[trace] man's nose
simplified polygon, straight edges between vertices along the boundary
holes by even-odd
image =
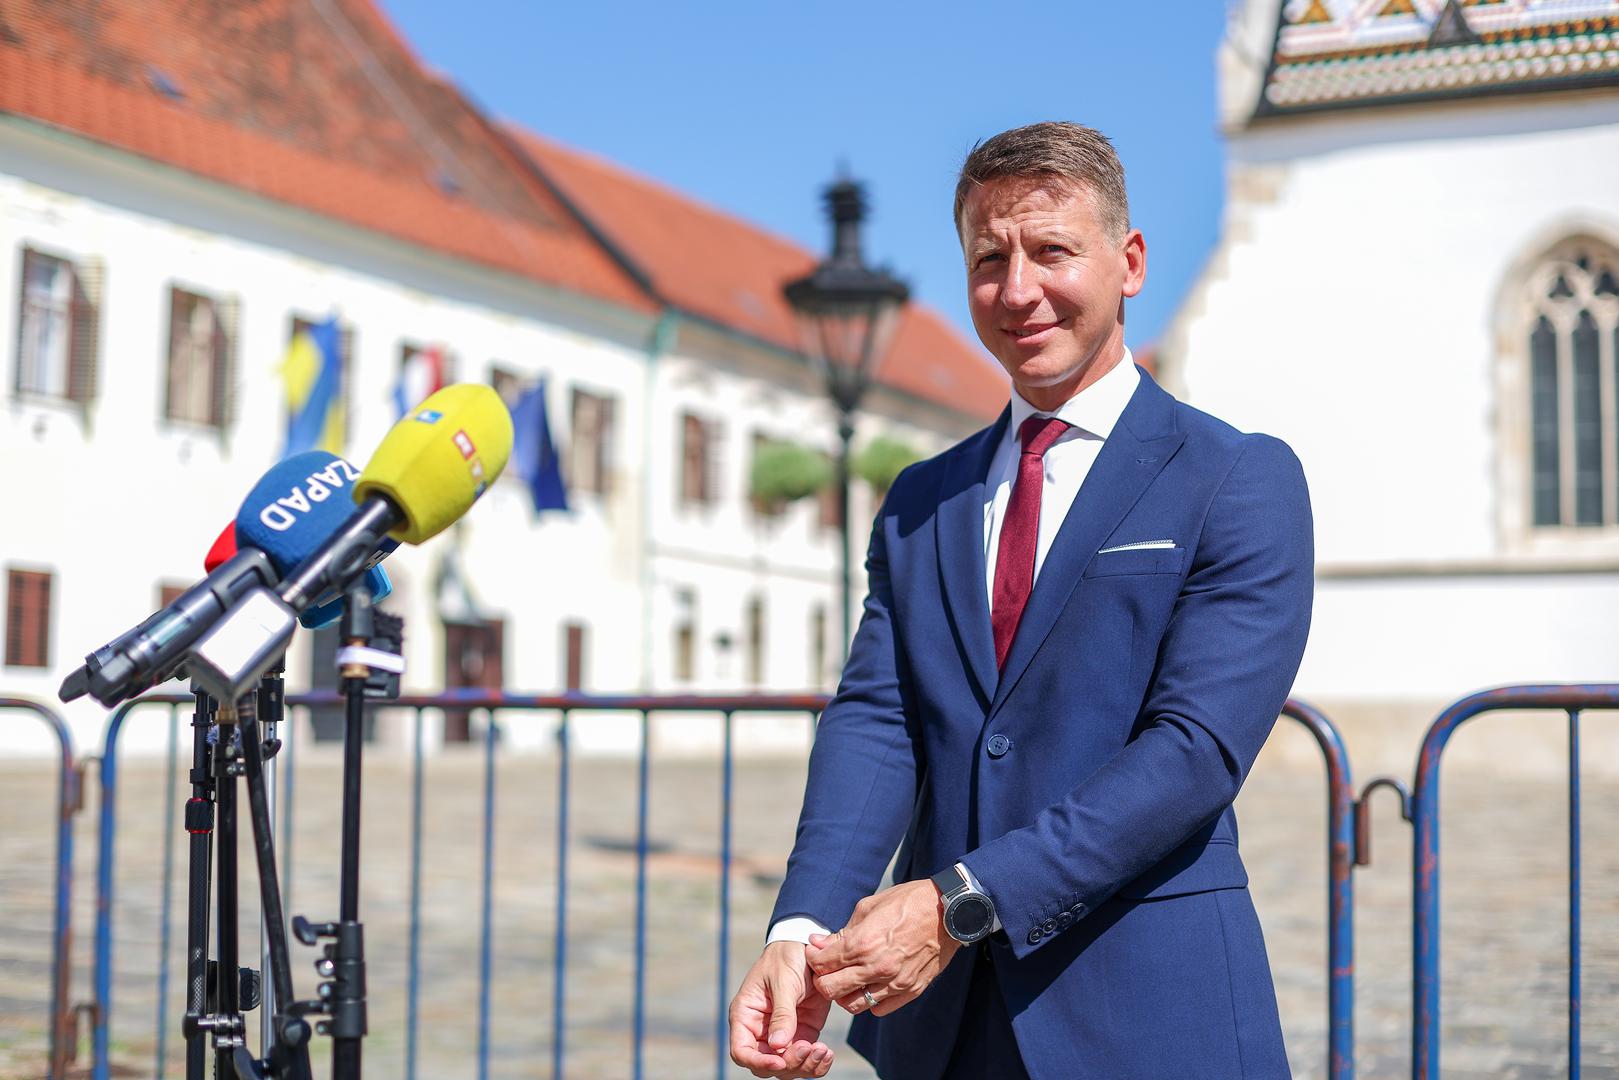
[[[1031,307],[1039,302],[1042,293],[1039,278],[1039,268],[1019,253],[1015,253],[1008,262],[1007,272],[1001,293],[1002,303],[1010,309],[1021,309]]]

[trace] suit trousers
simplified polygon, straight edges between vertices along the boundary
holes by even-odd
[[[990,950],[982,945],[974,946],[974,969],[954,1047],[941,1080],[1030,1080],[1018,1049],[1010,1018],[995,973]]]

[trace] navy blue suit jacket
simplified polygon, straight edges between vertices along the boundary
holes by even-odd
[[[870,590],[839,688],[820,721],[798,832],[774,918],[805,913],[834,928],[846,924],[857,901],[877,890],[896,850],[895,881],[916,880],[962,860],[993,898],[1005,932],[991,937],[995,971],[1025,1064],[1034,1080],[1287,1076],[1269,968],[1248,892],[1231,804],[1287,697],[1304,649],[1313,598],[1313,540],[1307,488],[1296,456],[1276,438],[1242,433],[1171,398],[1146,373],[1092,467],[1046,557],[1003,671],[996,671],[984,565],[985,476],[1008,417],[899,476],[873,525],[867,563]],[[977,950],[963,949],[920,998],[885,1018],[857,1017],[849,1040],[888,1078],[937,1079],[946,1065]],[[1174,548],[1102,549],[1168,539]]]

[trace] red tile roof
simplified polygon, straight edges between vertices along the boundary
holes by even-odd
[[[649,281],[662,298],[679,309],[787,349],[798,349],[796,321],[780,290],[784,283],[809,271],[817,256],[793,243],[604,160],[565,147],[533,133],[512,128],[516,140],[569,199]],[[994,418],[1009,396],[1008,383],[1000,369],[931,310],[916,303],[908,304],[892,345],[875,373],[878,382],[973,417]]]
[[[772,344],[797,350],[795,324],[779,287],[811,266],[816,256],[796,245],[614,166],[519,131],[515,142],[447,83],[428,71],[371,0],[9,0],[0,6],[0,109],[211,180],[416,245],[644,312],[656,311],[660,301]],[[912,303],[876,375],[880,383],[971,416],[992,417],[1008,395],[1004,376],[935,313]],[[625,255],[629,267],[598,243],[573,208]],[[534,175],[531,158],[574,205],[571,209]],[[656,298],[636,280],[644,274]]]
[[[120,0],[13,0],[0,9],[0,109],[253,193],[454,256],[640,310],[653,310],[650,299],[514,156],[508,144],[456,90],[427,72],[369,0]]]

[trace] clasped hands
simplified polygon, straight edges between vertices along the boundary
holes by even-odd
[[[901,884],[858,902],[849,923],[833,935],[812,935],[808,945],[785,941],[771,943],[745,977],[730,1007],[731,1058],[756,1076],[790,1080],[825,1076],[833,1061],[832,1050],[818,1039],[834,1001],[851,1013],[869,1011],[882,1017],[917,998],[952,958],[959,945],[943,928],[939,890],[928,879]]]

